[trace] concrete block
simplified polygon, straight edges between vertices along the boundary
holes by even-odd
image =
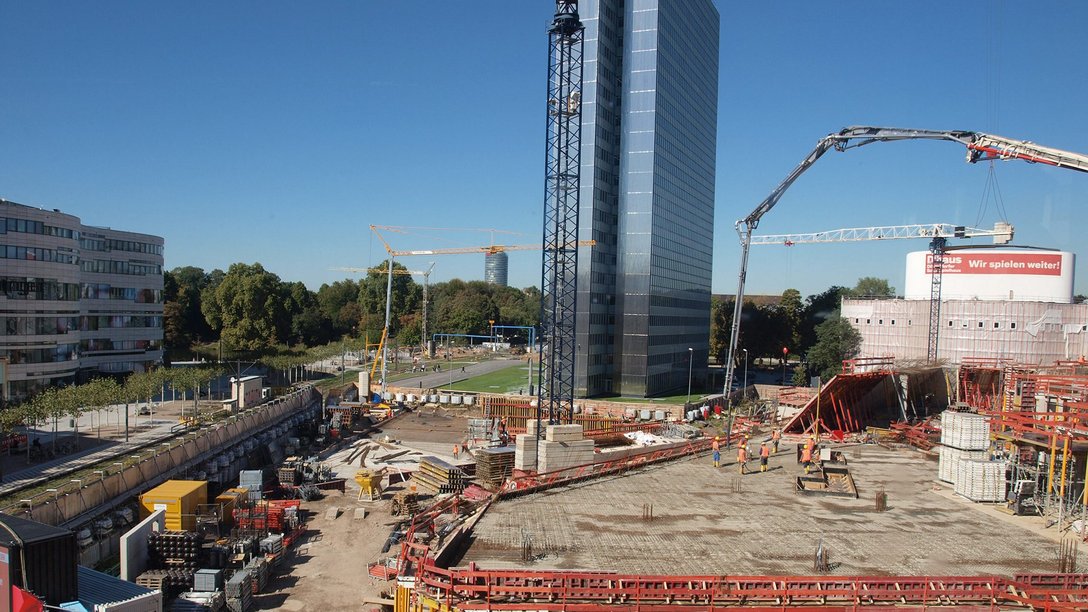
[[[569,441],[580,440],[584,438],[583,426],[571,424],[572,425],[548,425],[545,432],[545,439],[548,441]]]

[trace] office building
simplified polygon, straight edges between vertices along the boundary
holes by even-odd
[[[596,240],[596,247],[582,252],[578,263],[576,394],[590,396],[615,393],[630,396],[649,396],[685,390],[692,366],[696,380],[702,377],[708,356],[714,206],[719,27],[719,14],[710,0],[671,2],[655,0],[589,0],[579,4],[579,14],[585,26],[579,238]]]
[[[508,257],[506,252],[485,253],[485,262],[484,279],[486,283],[505,287],[508,283]]]
[[[82,382],[98,375],[144,371],[149,365],[162,362],[163,316],[163,239],[156,236],[83,225],[77,217],[54,210],[39,209],[0,199],[0,365],[0,386],[7,400],[20,400],[47,386]]]

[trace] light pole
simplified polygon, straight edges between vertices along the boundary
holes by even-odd
[[[692,374],[693,352],[693,347],[688,347],[689,355],[689,368],[688,377],[687,400],[686,404],[690,404]]]
[[[748,356],[748,352],[747,349],[743,348],[741,350],[743,350],[745,363],[744,364],[744,372],[743,389],[747,390],[746,389],[747,385]],[[742,391],[745,393],[747,391]]]

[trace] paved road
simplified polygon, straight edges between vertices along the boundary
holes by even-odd
[[[148,426],[134,430],[130,430],[129,441],[125,443],[123,439],[109,441],[91,448],[37,463],[29,467],[11,472],[5,472],[0,480],[0,494],[5,494],[25,486],[39,482],[43,479],[84,467],[112,458],[144,445],[172,438],[177,435],[170,430],[178,424],[176,420],[160,420],[156,419]],[[40,433],[43,448],[50,449],[51,433]],[[21,463],[22,457],[11,457]],[[32,432],[31,441],[35,437]],[[65,439],[58,436],[58,440]]]

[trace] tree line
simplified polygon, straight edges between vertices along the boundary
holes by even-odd
[[[286,282],[259,264],[234,263],[227,269],[208,272],[194,266],[180,267],[164,273],[164,337],[167,348],[187,348],[215,343],[225,350],[262,354],[287,352],[288,347],[325,345],[346,338],[365,338],[377,343],[385,326],[386,287],[388,281],[385,262],[359,280],[346,279],[323,285],[314,293],[300,282]],[[497,286],[480,281],[467,282],[455,279],[428,287],[428,335],[435,332],[458,334],[488,334],[491,320],[500,325],[533,326],[538,325],[540,290]],[[422,344],[423,289],[401,264],[395,262],[391,296],[390,341],[407,347]]]
[[[196,416],[200,389],[222,373],[220,369],[212,367],[159,369],[129,375],[122,383],[113,378],[97,378],[83,384],[47,388],[23,402],[0,411],[0,429],[9,432],[19,425],[33,426],[52,425],[52,451],[56,451],[57,436],[59,423],[65,418],[74,419],[77,442],[79,420],[81,416],[90,412],[97,412],[101,423],[101,411],[111,406],[124,404],[126,408],[130,403],[145,402],[150,404],[153,398],[167,388],[183,394],[191,391],[193,399],[192,416]],[[29,443],[27,453],[31,451]]]

